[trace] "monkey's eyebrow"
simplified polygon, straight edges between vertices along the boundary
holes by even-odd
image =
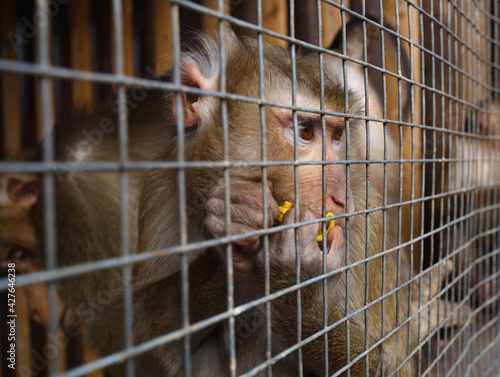
[[[321,114],[311,112],[303,111],[296,111],[298,122],[304,121],[308,121],[321,122]],[[287,122],[293,122],[293,111],[288,109],[280,109],[274,112],[274,114],[278,119],[282,121],[287,118]],[[345,123],[342,117],[331,116],[329,115],[325,115],[325,122],[327,127],[335,127],[339,125]]]
[[[320,114],[311,113],[307,112],[297,112],[297,118],[303,120],[320,120]],[[292,115],[291,113],[290,115]]]
[[[312,113],[306,112],[297,112],[297,120],[300,121],[312,121],[320,123],[321,121],[321,114]],[[341,117],[326,115],[324,116],[325,120],[325,123],[327,127],[336,127],[342,125],[344,125],[344,119]]]

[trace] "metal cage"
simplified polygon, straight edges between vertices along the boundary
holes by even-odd
[[[500,279],[498,274],[500,243],[500,57],[500,13],[498,1],[407,0],[389,1],[337,0],[121,0],[79,2],[63,0],[8,0],[0,4],[0,26],[4,43],[0,49],[0,156],[0,236],[2,323],[0,367],[4,376],[205,375],[394,376],[498,376],[500,372]],[[256,176],[263,193],[278,168],[294,177],[289,187],[294,215],[284,226],[263,209],[263,227],[237,233],[231,199],[233,176]],[[193,127],[199,127],[201,119],[186,126],[183,102],[193,97],[213,99],[220,151],[217,158],[191,158]],[[208,187],[192,190],[193,176],[217,170],[224,207],[224,228],[219,238],[192,229],[206,215]],[[311,276],[304,241],[313,227],[325,234],[332,218],[342,227],[342,264],[328,268],[328,251],[334,241],[317,241],[324,261]],[[253,266],[262,286],[245,297],[234,257],[244,240],[259,239],[258,260]],[[289,159],[277,158],[269,112],[289,113],[293,148]],[[259,143],[235,152],[235,106],[258,109],[241,121],[256,123]],[[299,138],[304,114],[317,120],[320,158],[306,159]],[[328,214],[329,173],[336,166],[345,176],[343,213]],[[197,281],[199,255],[207,255],[213,249],[222,280],[217,290]],[[214,86],[207,88],[184,78],[187,65],[200,63],[190,53],[210,58],[202,69],[215,69]],[[247,46],[256,76],[235,67],[227,30]],[[342,157],[331,159],[325,137],[332,118],[342,129]],[[320,180],[309,183],[320,195],[314,219],[300,217],[313,192],[300,178],[319,171]],[[174,209],[147,190],[166,176],[172,177]],[[280,88],[283,100],[270,95],[274,77],[265,71],[283,73],[291,85]],[[155,310],[176,313],[171,331],[162,331]],[[220,300],[223,310],[197,307],[196,296]],[[293,261],[277,273],[273,260],[285,248]],[[144,122],[156,131],[171,109],[175,122],[150,138]],[[148,239],[170,233],[173,241],[148,249]],[[146,213],[163,205],[163,216],[152,229]],[[174,296],[148,297],[158,283]],[[272,198],[262,194],[254,201],[266,209]],[[337,107],[331,108],[331,81],[338,92]],[[235,79],[255,89],[235,92]],[[316,83],[309,103],[303,89]],[[14,190],[22,183],[31,185],[17,196]],[[205,48],[203,35],[211,35],[211,48]],[[14,219],[22,211],[29,223]],[[111,191],[116,202],[105,198]]]

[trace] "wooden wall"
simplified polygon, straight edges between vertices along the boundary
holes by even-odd
[[[67,5],[59,5],[51,18],[51,55],[53,65],[87,71],[114,73],[111,1],[64,1]],[[123,0],[124,47],[125,73],[130,76],[145,77],[168,70],[172,47],[169,2],[162,0]],[[24,148],[34,145],[41,140],[41,113],[37,77],[1,72],[0,77],[0,134],[2,138],[0,145],[0,158],[4,158]],[[36,20],[34,20],[34,0],[2,0],[0,4],[0,58],[18,61],[36,62],[37,34]],[[84,106],[90,107],[108,97],[113,91],[112,85],[78,81],[54,79],[53,84],[55,119],[60,119],[72,109]],[[287,0],[265,0],[263,4],[263,27],[285,35],[289,33]],[[184,38],[193,30],[209,30],[217,27],[217,18],[203,15],[181,7],[180,13],[181,33]],[[309,41],[317,40],[315,2],[296,1],[297,12],[301,14],[300,20],[304,20],[303,12],[308,9],[307,17],[311,21],[297,24],[297,37]],[[257,23],[255,1],[226,0],[225,12],[250,22]],[[323,45],[329,45],[340,27],[340,13],[334,6],[323,4],[324,30]],[[197,0],[196,2],[213,9],[217,7],[217,0]],[[253,35],[247,30],[236,28],[240,34]]]

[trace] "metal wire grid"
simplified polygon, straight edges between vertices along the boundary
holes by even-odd
[[[297,110],[322,114],[322,126],[325,133],[324,115],[344,116],[349,140],[349,122],[355,120],[398,124],[400,136],[400,159],[387,159],[387,147],[383,160],[370,160],[370,136],[367,130],[367,160],[350,160],[349,155],[349,141],[346,160],[333,162],[346,165],[348,186],[351,164],[366,164],[367,208],[349,215],[363,217],[369,224],[371,212],[380,211],[384,213],[384,251],[374,256],[353,263],[349,262],[349,233],[347,229],[346,266],[338,269],[347,276],[347,302],[349,298],[349,270],[354,267],[396,252],[398,256],[398,272],[401,267],[401,249],[406,246],[413,248],[420,242],[423,255],[423,240],[450,229],[467,235],[465,242],[451,243],[449,231],[446,253],[438,257],[440,262],[457,257],[461,263],[463,253],[477,240],[500,231],[499,210],[500,181],[475,184],[471,177],[464,187],[460,187],[449,177],[448,190],[440,193],[433,180],[431,194],[420,198],[415,196],[414,176],[416,163],[441,164],[441,187],[445,187],[444,160],[450,164],[469,164],[471,168],[483,159],[457,156],[444,159],[436,155],[436,131],[442,132],[451,145],[460,138],[465,139],[468,147],[477,151],[479,140],[488,140],[492,156],[499,145],[499,136],[481,136],[474,118],[471,131],[439,127],[438,114],[433,113],[433,124],[414,123],[414,89],[418,88],[440,96],[459,112],[461,107],[471,115],[473,111],[488,112],[483,106],[466,100],[457,92],[453,94],[451,88],[437,88],[433,77],[431,87],[414,80],[413,54],[415,49],[432,57],[432,70],[447,70],[451,81],[459,76],[492,93],[490,105],[499,101],[499,91],[494,83],[490,85],[479,80],[471,74],[434,52],[434,38],[430,49],[412,40],[411,16],[409,19],[409,38],[400,34],[398,16],[395,21],[395,31],[376,23],[365,16],[364,2],[361,16],[339,3],[323,0],[341,11],[343,50],[342,55],[295,38],[294,1],[290,0],[290,36],[284,36],[262,28],[262,0],[257,0],[258,22],[254,25],[223,13],[224,1],[218,0],[218,11],[184,0],[171,0],[174,74],[172,83],[127,77],[123,74],[122,2],[113,0],[113,33],[117,44],[114,52],[115,74],[88,72],[51,66],[49,56],[49,24],[41,25],[38,44],[40,63],[14,62],[0,58],[0,71],[40,76],[44,132],[43,161],[22,163],[0,162],[0,172],[30,172],[43,174],[43,189],[46,206],[45,227],[46,271],[19,277],[16,285],[24,286],[38,282],[48,282],[50,307],[55,309],[57,300],[57,281],[93,270],[123,267],[125,318],[125,341],[124,350],[63,373],[59,372],[57,354],[53,363],[53,375],[79,376],[127,359],[127,376],[134,376],[134,356],[170,341],[184,339],[184,364],[186,375],[190,375],[190,334],[215,323],[229,321],[230,358],[235,361],[235,316],[260,304],[266,304],[267,333],[271,334],[270,306],[273,299],[291,292],[297,292],[297,345],[275,356],[271,356],[271,339],[268,334],[266,355],[269,361],[244,374],[251,377],[294,351],[298,352],[298,367],[302,368],[301,347],[314,338],[322,337],[327,341],[329,330],[345,322],[349,333],[349,320],[381,301],[384,315],[384,299],[399,292],[418,278],[436,269],[435,265],[415,275],[407,282],[398,281],[397,288],[388,292],[375,301],[351,313],[347,312],[341,321],[328,325],[326,308],[324,312],[324,330],[307,339],[301,339],[301,287],[321,281],[326,291],[326,268],[323,275],[300,283],[300,251],[297,246],[297,282],[293,287],[271,294],[269,280],[269,235],[290,228],[296,229],[307,224],[324,222],[326,218],[300,223],[297,215],[295,224],[234,236],[230,232],[229,193],[229,168],[255,165],[262,168],[263,183],[267,181],[267,167],[275,165],[293,166],[298,177],[299,165],[323,165],[323,193],[326,194],[326,163],[321,161],[304,163],[298,162],[298,147],[295,139],[295,161],[279,162],[266,161],[267,146],[264,111],[266,106],[276,106],[292,110],[294,114],[294,130],[297,134]],[[128,211],[122,206],[121,220],[123,256],[81,265],[58,267],[56,263],[56,244],[54,171],[69,169],[54,162],[54,140],[50,131],[54,122],[51,83],[53,77],[116,84],[118,89],[120,154],[119,162],[84,162],[76,168],[83,171],[119,171],[122,204],[128,193],[127,171],[160,168],[178,169],[181,244],[166,250],[148,252],[132,255],[128,234]],[[190,162],[184,160],[183,129],[182,114],[177,121],[179,160],[174,162],[143,162],[127,161],[127,112],[125,89],[126,85],[140,85],[146,88],[158,88],[175,92],[180,105],[181,93],[208,94],[220,99],[224,142],[224,162]],[[219,33],[226,21],[258,32],[259,62],[259,99],[226,93],[225,51],[220,40],[220,92],[207,92],[182,85],[180,78],[180,37],[179,6],[219,18]],[[399,100],[399,117],[397,121],[387,119],[387,103],[384,104],[382,120],[369,117],[367,100],[365,116],[347,114],[347,91],[344,112],[338,113],[324,110],[324,93],[321,87],[321,111],[296,106],[295,54],[299,46],[319,53],[321,81],[324,79],[323,58],[325,54],[343,58],[343,78],[348,88],[347,62],[356,62],[364,67],[366,89],[368,68],[381,72],[398,80]],[[195,324],[189,324],[188,285],[188,253],[198,249],[226,244],[227,268],[232,269],[231,242],[256,234],[264,237],[264,247],[266,278],[265,297],[234,308],[232,275],[228,274],[228,311]],[[138,345],[133,346],[132,294],[129,282],[133,264],[150,258],[154,255],[182,254],[182,304],[184,328]],[[185,183],[185,170],[194,167],[222,167],[224,171],[226,206],[226,237],[193,244],[187,243]],[[382,43],[384,47],[383,31],[396,37],[399,51],[402,41],[410,45],[411,77],[407,77],[350,57],[346,55],[346,15],[355,15],[363,20],[363,47],[366,55],[366,24],[376,25],[381,31]],[[262,153],[260,162],[228,162],[227,100],[238,100],[259,105],[262,130]],[[263,35],[275,37],[290,43],[293,76],[292,105],[286,106],[263,100]],[[494,46],[494,61],[486,61],[475,51],[475,47],[435,16],[416,4],[407,1],[407,13],[417,12],[420,16],[420,27],[423,34],[423,16],[430,18],[433,38],[435,28],[439,28],[441,41],[445,31],[456,53],[465,52],[484,63],[492,70],[499,71],[499,42],[496,38],[500,22],[498,4],[493,2],[493,9],[474,8],[494,22],[494,31],[488,25],[488,35],[474,28],[478,36]],[[401,240],[402,206],[411,205],[410,235],[414,230],[413,205],[432,202],[431,230],[405,243]],[[399,189],[399,203],[387,204],[387,164],[399,164],[400,177],[407,162],[411,164],[412,178],[411,199],[403,202],[401,182]],[[384,164],[384,206],[370,209],[370,164]],[[494,237],[490,249],[461,272],[453,274],[443,292],[467,277],[475,267],[490,259],[498,261],[498,240]],[[391,208],[398,208],[398,246],[386,249],[385,237],[387,226],[386,211]],[[434,132],[431,159],[425,152],[423,158],[415,158],[415,129]],[[457,206],[460,197],[461,210],[457,218],[441,216],[439,224],[434,224],[434,202]],[[402,121],[401,86],[404,81],[411,87],[412,118],[410,122]],[[404,127],[411,127],[412,159],[403,158],[402,132]],[[395,331],[430,308],[435,298],[424,304],[420,288],[419,295],[419,311],[410,314]],[[364,356],[368,365],[368,353],[393,334],[382,334],[381,340],[333,375],[339,375]],[[408,359],[417,354],[422,358],[420,350],[431,338],[432,334],[422,339],[419,334],[417,347],[413,349],[408,341]],[[473,192],[477,189],[491,189],[484,200],[487,204],[476,209]],[[448,2],[467,24],[475,25],[460,5]],[[321,1],[317,0],[318,8],[318,45],[322,46]],[[55,335],[58,329],[57,316],[52,312],[50,316],[50,332]],[[469,331],[468,338],[474,338],[468,325],[449,336],[452,343],[463,331]],[[37,0],[37,10],[42,13],[48,9],[48,0]],[[468,293],[462,302],[469,302],[476,288],[468,281]],[[498,319],[492,316],[484,328],[498,327]],[[481,214],[488,216],[485,222],[473,223],[473,218]],[[298,207],[299,181],[295,179],[296,203]],[[499,280],[497,272],[488,276],[488,281]],[[485,349],[500,341],[498,334]],[[421,190],[426,186],[425,165]],[[422,208],[421,230],[426,221]],[[383,17],[383,5],[379,0],[381,21]],[[422,64],[422,77],[429,68]],[[7,286],[7,280],[2,278],[0,286]],[[237,373],[232,362],[231,376]],[[325,375],[332,374],[325,364]],[[497,303],[498,294],[489,300]],[[492,157],[491,162],[499,162],[498,157]],[[499,362],[498,358],[492,362],[492,368]],[[467,356],[464,350],[458,361]],[[475,361],[469,360],[469,371]],[[343,213],[334,218],[348,217]],[[500,135],[497,123],[495,135]],[[423,373],[418,363],[418,375]],[[424,150],[427,137],[424,131]],[[401,72],[399,58],[397,72]],[[388,97],[384,86],[384,100]],[[423,114],[427,106],[423,100]],[[325,346],[325,360],[329,356]],[[399,14],[397,1],[395,15]],[[327,211],[323,203],[323,215]],[[367,230],[367,246],[370,236]]]

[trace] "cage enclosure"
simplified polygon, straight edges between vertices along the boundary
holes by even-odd
[[[398,0],[105,0],[7,0],[0,2],[0,280],[1,376],[500,376],[500,168],[500,14],[498,0]]]

